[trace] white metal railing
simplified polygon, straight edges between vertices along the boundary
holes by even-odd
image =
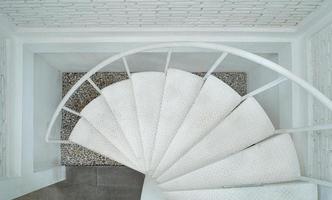
[[[241,57],[256,63],[263,67],[267,68],[281,75],[281,77],[257,89],[242,97],[244,99],[258,94],[278,85],[284,81],[289,80],[295,83],[301,87],[315,98],[330,110],[332,111],[332,101],[314,87],[304,80],[300,78],[278,64],[259,56],[246,51],[228,46],[216,44],[204,43],[182,42],[177,43],[166,43],[150,45],[130,50],[113,56],[100,63],[84,75],[68,92],[63,98],[53,115],[46,134],[46,141],[52,143],[71,143],[66,140],[54,140],[50,139],[51,131],[54,123],[61,111],[64,110],[76,115],[79,116],[81,114],[66,107],[65,104],[76,90],[86,81],[87,81],[102,95],[100,90],[90,78],[95,73],[117,60],[122,59],[124,66],[129,78],[131,78],[130,70],[125,57],[141,52],[165,48],[169,49],[166,60],[165,69],[165,73],[169,65],[173,48],[186,47],[207,49],[217,51],[221,53],[220,57],[218,58],[210,68],[204,77],[205,80],[221,63],[229,54]],[[275,130],[275,134],[301,132],[317,130],[332,129],[332,124],[325,124],[327,125],[322,125]],[[301,176],[297,179],[304,181],[309,181],[314,183],[332,187],[332,183],[325,181],[303,176]]]

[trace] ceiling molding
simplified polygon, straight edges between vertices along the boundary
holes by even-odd
[[[140,42],[176,42],[180,41],[195,42],[242,42],[246,43],[251,42],[291,42],[295,39],[294,34],[284,33],[279,33],[243,32],[225,32],[221,33],[201,32],[135,32],[137,33],[129,32],[98,33],[93,33],[26,33],[22,33],[17,36],[25,43],[33,43],[37,44],[50,43],[96,43],[119,42],[125,43]]]
[[[19,29],[16,31],[16,35],[29,44],[30,42],[40,43],[57,41],[68,42],[97,42],[101,41],[116,42],[160,42],[183,41],[194,41],[217,42],[232,41],[255,42],[263,41],[264,42],[270,41],[277,42],[288,42],[293,39],[295,33],[293,29],[273,29],[267,28],[261,29],[249,28],[225,29],[221,30],[213,29],[173,29],[171,28],[165,29],[88,29],[83,28],[77,29],[78,28],[70,29],[55,29],[44,28],[40,29],[24,29],[26,30]]]
[[[82,53],[117,53],[125,51],[130,49],[137,48],[142,46],[160,43],[160,41],[150,41],[140,42],[140,41],[124,43],[125,42],[107,42],[94,42],[86,43],[82,42],[72,43],[61,43],[57,42],[53,43],[37,43],[25,44],[24,48],[28,49],[31,53],[67,53],[71,52]],[[221,42],[213,42],[216,43],[232,46],[238,48],[244,49],[251,52],[258,53],[268,53],[266,54],[275,53],[279,53],[283,51],[286,47],[292,44],[289,42],[252,42],[248,42],[244,43],[240,41],[231,42],[229,41],[225,41]],[[175,52],[214,52],[213,50],[192,48],[178,48],[173,50]],[[167,53],[169,49],[158,49],[148,52],[162,52]]]
[[[167,28],[120,28],[122,27],[116,28],[27,28],[17,27],[16,30],[17,33],[74,33],[88,33],[97,32],[101,33],[124,32],[215,32],[219,33],[226,32],[248,32],[281,33],[287,32],[287,33],[296,31],[296,27],[278,27],[280,28],[272,27],[251,27],[245,28],[247,27],[229,28],[226,27],[222,28],[175,28],[171,27]]]

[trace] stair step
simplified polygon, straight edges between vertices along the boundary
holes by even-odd
[[[253,97],[250,97],[243,102],[231,113],[211,132],[189,151],[184,155],[171,167],[156,180],[159,182],[164,182],[171,179],[220,160],[230,155],[240,151],[270,136],[274,133],[274,128],[270,120],[263,109]]]
[[[157,127],[159,119],[160,109],[164,87],[165,78],[165,74],[160,72],[142,72],[140,73],[136,73],[131,76],[135,99],[136,103],[137,113],[142,142],[145,162],[145,166],[150,166],[150,162],[152,158],[152,154],[154,143],[155,135],[157,131]]]
[[[165,200],[167,199],[163,191],[159,188],[154,179],[149,176],[145,176],[145,177],[141,194],[141,196],[140,200]]]
[[[118,149],[127,157],[133,162],[137,162],[137,159],[133,153],[133,151],[123,133],[109,106],[103,96],[101,95],[90,102],[81,112],[81,116],[85,118],[93,126]]]
[[[70,135],[69,140],[88,149],[100,154],[109,158],[125,165],[133,169],[143,173],[143,169],[139,167],[134,164],[110,142],[84,118],[81,118],[77,123],[74,128]]]
[[[221,199],[230,200],[318,200],[318,196],[317,185],[312,184],[308,183],[287,183],[285,184],[275,184],[263,186],[255,187],[232,188],[212,189],[203,190],[183,191],[167,192],[165,195],[169,198],[167,199],[178,200],[223,200]]]
[[[199,94],[181,126],[171,142],[154,175],[158,177],[180,158],[185,152],[220,123],[241,101],[241,96],[224,82],[217,78],[211,75],[204,84]]]
[[[270,183],[293,181],[300,177],[300,169],[294,145],[291,138],[288,134],[282,134],[255,145],[229,157],[179,177],[160,184],[160,187],[166,190],[181,190],[208,189],[219,188],[225,186],[229,187],[232,186],[255,185]]]
[[[180,126],[198,94],[203,82],[202,78],[196,75],[181,70],[173,69],[168,69],[166,77],[163,98],[160,111],[160,115],[157,132],[156,134],[150,169],[152,170],[156,168],[168,147],[170,142],[174,136]]]
[[[105,97],[106,101],[111,109],[113,114],[117,121],[123,133],[124,137],[125,137],[134,153],[132,154],[140,160],[140,165],[144,164],[143,153],[143,149],[141,141],[141,135],[139,129],[136,108],[136,104],[133,91],[132,82],[128,79],[113,84],[107,87],[102,90],[103,96]]]

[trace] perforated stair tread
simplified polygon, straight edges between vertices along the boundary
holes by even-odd
[[[288,134],[282,134],[255,145],[240,152],[217,162],[166,182],[160,184],[159,186],[166,190],[179,190],[202,189],[208,189],[219,188],[225,186],[232,186],[251,185],[281,182],[292,181],[298,179],[300,175],[300,169],[294,145],[291,138]]]
[[[263,109],[253,97],[249,97],[236,108],[205,137],[194,146],[163,174],[157,178],[157,182],[164,182],[168,180],[184,174],[207,165],[218,161],[230,155],[238,152],[274,134],[274,128],[270,120]]]
[[[171,140],[182,123],[186,115],[193,103],[195,99],[198,94],[203,82],[202,78],[196,75],[183,71],[175,69],[168,69],[166,77],[164,90],[162,103],[160,113],[160,117],[157,131],[155,139],[150,169],[153,170],[156,168],[165,152],[166,151]]]
[[[143,169],[132,162],[122,153],[97,130],[87,121],[83,118],[81,118],[77,123],[74,128],[70,135],[69,140],[73,142],[91,150],[102,155],[114,160],[142,173],[144,172]]]
[[[198,95],[195,101],[181,126],[172,140],[154,174],[157,177],[167,170],[174,163],[191,147],[220,123],[241,101],[241,96],[228,85],[219,79],[211,75],[205,82]]]
[[[122,131],[109,106],[103,96],[99,96],[91,101],[88,105],[84,107],[80,114],[87,120],[89,121],[91,125],[95,128],[108,140],[127,157],[133,162],[137,162],[137,159],[133,153],[133,151]]]
[[[181,191],[169,192],[165,193],[168,199],[177,200],[317,200],[318,198],[317,185],[312,184],[308,183],[288,183],[284,184],[275,184],[263,186],[255,187],[231,188],[213,189],[201,190],[185,191]]]
[[[134,96],[133,89],[131,81],[128,79],[113,84],[107,87],[102,90],[103,96],[105,97],[106,101],[111,109],[113,114],[117,121],[123,133],[124,137],[128,143],[133,152],[133,156],[134,156],[140,160],[142,166],[144,163],[143,149],[141,141],[141,135],[139,129],[138,121],[137,117],[136,104]]]
[[[165,78],[165,74],[160,72],[139,72],[141,73],[136,73],[131,76],[135,99],[136,103],[137,113],[142,142],[144,155],[145,165],[149,167],[151,162],[155,136],[159,119],[160,109],[164,87]]]

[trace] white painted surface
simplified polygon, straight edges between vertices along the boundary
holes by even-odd
[[[200,91],[182,123],[176,133],[158,166],[156,175],[159,176],[175,163],[185,153],[194,145],[196,144],[213,129],[240,103],[241,99],[240,95],[224,82],[214,76],[210,75],[203,85]]]
[[[286,32],[255,32],[245,31],[244,33],[232,32],[222,32],[188,31],[156,31],[144,32],[146,31],[136,32],[134,38],[132,32],[125,31],[117,32],[87,32],[77,33],[77,31],[71,32],[50,32],[46,30],[46,32],[17,32],[16,35],[26,44],[31,47],[34,52],[42,53],[50,52],[51,48],[55,52],[65,52],[69,52],[70,49],[75,49],[75,52],[93,52],[100,45],[104,46],[107,50],[107,43],[119,43],[117,44],[125,43],[126,45],[119,48],[120,49],[127,48],[128,44],[130,46],[140,43],[139,46],[143,45],[142,43],[148,44],[158,42],[192,41],[193,42],[212,42],[216,43],[220,42],[227,43],[231,42],[239,45],[239,41],[243,46],[251,46],[253,42],[257,42],[258,48],[261,49],[272,49],[278,46],[282,46],[293,41],[297,34],[290,34]],[[269,43],[269,46],[261,46],[260,42],[264,42]],[[88,46],[93,42],[97,46]],[[251,51],[255,53],[255,48]]]
[[[6,157],[11,159],[7,162],[11,164],[10,165],[8,173],[9,176],[18,176],[22,173],[21,171],[21,167],[23,160],[23,151],[22,142],[23,138],[22,134],[23,126],[22,128],[23,118],[23,55],[23,46],[19,41],[15,39],[11,39],[10,43],[9,66],[13,66],[7,69],[7,85],[9,89],[7,91],[7,130],[10,134],[11,133],[7,139],[8,141],[7,152],[11,155]]]
[[[133,169],[143,173],[144,169],[140,166],[138,166],[137,161],[130,161],[127,156],[123,153],[110,141],[104,136],[85,119],[81,119],[77,123],[74,128],[69,138],[69,140],[75,143],[85,147],[91,150],[107,157],[125,165]]]
[[[34,149],[34,171],[40,171],[48,169],[60,165],[61,160],[60,149],[60,145],[54,144],[49,144],[45,142],[45,131],[47,131],[48,124],[52,114],[56,108],[57,104],[61,101],[62,95],[62,77],[61,72],[49,65],[39,56],[34,56],[34,73],[33,77],[34,85],[33,95],[34,99],[33,113],[34,143],[33,147]],[[59,135],[61,128],[61,120],[58,120],[53,129],[52,136],[58,138],[61,136]]]
[[[162,191],[158,186],[156,182],[151,177],[147,176],[145,176],[145,177],[142,190],[141,197],[140,199],[143,200],[166,200],[166,197]]]
[[[332,18],[330,18],[331,23],[325,26],[317,32],[311,35],[307,38],[308,52],[309,57],[308,62],[308,77],[314,86],[318,88],[332,100],[332,62],[331,58],[332,30]],[[330,144],[332,140],[331,134],[331,130],[327,130],[323,131],[313,131],[308,138],[308,145],[310,154],[308,156],[308,165],[309,163],[308,173],[310,176],[327,180],[332,181],[331,163],[332,157]],[[317,101],[309,97],[308,110],[309,108],[309,123],[313,125],[332,123],[332,112],[327,110]],[[323,186],[320,190],[322,199],[328,199],[332,198],[332,193],[330,189]]]
[[[311,68],[309,69],[311,73],[312,84],[319,89],[330,98],[332,99],[332,53],[332,24],[313,35],[309,39],[310,51],[311,59],[309,64]],[[317,150],[309,157],[312,167],[311,172],[313,177],[323,177],[329,180],[332,180],[332,176],[330,162],[332,158],[332,153],[328,150],[331,148],[329,144],[332,140],[331,134],[332,130],[328,130],[324,131],[316,131],[312,133],[309,141],[312,145],[313,150]],[[311,124],[315,125],[332,123],[332,111],[327,111],[320,103],[313,99],[311,103],[312,109],[311,118]]]
[[[55,66],[62,71],[86,71],[90,69],[109,55],[115,55],[112,53],[48,53],[44,54],[41,54],[50,64]],[[277,74],[269,70],[263,68],[253,63],[235,56],[229,55],[216,71],[242,71],[247,73],[247,77],[248,91],[251,91],[278,77]],[[285,109],[279,110],[279,104],[283,104],[286,105],[291,102],[291,98],[284,98],[280,102],[278,93],[281,88],[286,94],[290,91],[289,83],[284,83],[280,86],[272,89],[256,96],[257,99],[263,107],[273,122],[276,128],[283,127],[290,127],[290,124],[279,125],[280,120],[289,121],[291,120],[287,120],[291,115],[290,109],[285,105]],[[178,50],[181,52],[173,52],[170,67],[178,68],[189,71],[207,71],[214,61],[218,58],[219,54],[210,52],[200,52],[184,53],[183,50]],[[132,71],[136,72],[148,70],[158,71],[162,71],[166,60],[167,51],[160,53],[142,53],[127,57],[128,63]],[[235,46],[245,47],[254,52],[273,52],[273,50],[263,49],[257,45],[252,46],[248,44],[243,46],[238,44]],[[109,67],[106,67],[106,70],[115,71],[123,71],[123,66],[121,62],[116,62]],[[261,53],[260,55],[272,61],[278,62],[278,55],[274,53]],[[283,52],[291,53],[287,49]],[[271,44],[267,44],[267,46],[274,46]],[[91,58],[89,62],[86,58]],[[283,86],[287,84],[287,88]],[[107,50],[112,51],[112,49]],[[288,63],[287,61],[283,63]]]
[[[74,34],[67,32],[63,34],[57,33],[53,34],[41,33],[37,33],[35,37],[25,37],[26,35],[31,36],[25,32],[22,32],[19,39],[23,39],[23,42],[37,42],[35,43],[52,42],[50,43],[45,43],[43,48],[33,49],[33,51],[50,51],[50,47],[57,51],[63,51],[65,44],[63,43],[67,43],[67,50],[68,46],[76,51],[94,51],[93,45],[87,44],[89,45],[84,44],[81,46],[91,46],[87,49],[75,47],[72,42],[90,42],[120,41],[131,42],[140,40],[141,41],[149,42],[154,41],[183,40],[225,41],[241,41],[245,42],[252,41],[256,42],[260,41],[285,42],[292,42],[299,35],[294,35],[286,33],[278,34],[277,35],[270,33],[265,34],[257,33],[250,34],[242,32],[238,34],[231,33],[220,36],[219,32],[217,37],[213,34],[204,34],[200,33],[195,36],[185,33],[181,33],[159,37],[160,31],[158,37],[135,37],[140,34],[127,33],[127,37],[113,37],[114,35],[110,37],[108,33],[103,35],[96,33],[90,34],[86,37],[79,38],[76,36],[81,36],[82,32]],[[13,81],[11,82],[11,86],[17,90],[12,90],[11,93],[18,97],[22,94],[19,92],[22,88],[20,82],[23,78],[20,78],[20,70],[12,67],[11,71],[15,73]],[[16,104],[11,109],[13,114],[16,118],[15,123],[11,123],[12,127],[15,127],[15,132],[21,128],[20,124],[20,98],[11,99]],[[321,21],[316,20],[307,24],[310,30],[315,32],[322,28]],[[287,119],[287,116],[292,117],[288,112],[291,110],[286,108],[281,112],[286,116],[281,119]],[[293,67],[294,71],[299,70],[301,71],[303,67],[303,63],[300,63]],[[276,43],[266,44],[264,48],[274,47]],[[306,56],[301,54],[302,55],[292,58],[302,60]],[[278,95],[282,98],[280,104],[283,104],[283,100],[288,99],[283,95]],[[259,49],[262,44],[256,43],[254,49]],[[298,113],[302,109],[296,110],[297,116],[294,116],[294,118],[302,113]],[[22,43],[16,43],[18,48],[22,47]],[[16,143],[20,143],[20,136],[15,141]],[[330,7],[325,7],[328,13],[330,13]],[[151,36],[157,34],[153,32],[152,34],[142,34]],[[292,51],[298,51],[302,50],[302,46],[298,48],[298,49]],[[21,58],[16,60],[18,63],[22,62]],[[299,98],[300,102],[304,102],[303,98]],[[295,101],[294,108],[299,103]],[[38,31],[48,31],[44,29],[37,30]],[[301,31],[299,34],[305,33],[307,31]],[[241,46],[246,46],[246,44],[242,42]],[[329,20],[323,20],[324,23]],[[118,34],[122,36],[123,32]],[[0,29],[4,29],[2,25]],[[87,30],[83,28],[81,31]],[[94,31],[97,29],[89,29]],[[107,34],[107,38],[103,37]],[[59,42],[62,44],[54,44]],[[50,37],[43,37],[46,35]],[[285,45],[289,46],[290,43]],[[281,60],[280,63],[285,61]],[[287,66],[284,63],[283,66]],[[290,123],[293,120],[289,120]]]
[[[151,168],[156,174],[156,170],[168,147],[170,143],[174,137],[178,129],[181,125],[185,117],[193,103],[195,99],[198,94],[203,82],[202,78],[187,72],[175,69],[168,69],[165,84],[158,125],[153,151],[151,164]]]
[[[123,155],[131,161],[135,163],[137,162],[137,158],[135,153],[140,146],[140,143],[137,142],[141,140],[135,135],[131,135],[125,134],[121,128],[118,120],[115,116],[110,106],[107,101],[106,97],[102,91],[103,95],[100,95],[94,99],[87,105],[83,108],[80,114],[82,119],[89,122],[90,126],[94,128],[107,140],[117,149],[122,152]],[[113,96],[117,96],[119,94],[115,90]],[[90,149],[95,148],[90,145],[89,146]],[[122,112],[126,112],[128,110],[122,110]],[[103,91],[108,90],[106,87]],[[128,88],[124,87],[124,90]],[[80,132],[79,130],[75,132]],[[139,170],[142,171],[142,168]]]
[[[6,179],[0,181],[0,195],[3,200],[11,200],[17,198],[21,196],[40,189],[56,183],[65,180],[65,175],[66,171],[64,166],[59,166],[54,168],[42,171],[35,173],[30,173],[32,172],[22,174],[22,176],[18,177],[14,177]]]
[[[180,191],[166,193],[166,195],[169,199],[176,200],[201,200],[205,199],[212,200],[232,199],[237,200],[318,200],[317,186],[313,184],[307,183],[289,183],[287,184],[274,184],[263,186],[254,187],[234,188],[226,188],[207,190]]]
[[[72,52],[64,53],[43,53],[39,54],[45,61],[59,70],[65,72],[84,72],[89,70],[108,57],[115,55],[114,49],[110,48],[108,52],[100,52],[76,53]],[[169,68],[178,68],[189,71],[207,71],[219,55],[217,52],[208,52],[200,50],[193,50],[189,53],[183,52],[186,50],[184,49],[177,51],[173,51]],[[162,50],[158,52],[139,53],[134,55],[129,56],[126,58],[132,72],[149,71],[163,71],[163,66],[165,65],[167,52],[168,51]],[[254,63],[239,58],[235,56],[229,55],[216,71],[238,71],[242,70],[249,71],[246,67],[251,67],[254,71],[256,68]],[[119,60],[106,67],[105,71],[123,71],[124,69],[123,63]],[[261,53],[260,55],[274,61],[278,61],[277,54]],[[118,49],[118,51],[124,51],[128,49]],[[114,46],[111,43],[110,46]],[[113,47],[117,49],[117,46]]]
[[[324,187],[320,186],[319,189],[319,200],[330,200],[332,196],[332,189],[328,187]]]
[[[292,58],[293,62],[292,67],[293,72],[299,76],[305,78],[310,82],[315,84],[321,81],[326,81],[327,75],[328,74],[319,72],[319,76],[313,74],[314,71],[320,71],[320,66],[326,68],[326,62],[330,56],[326,57],[322,56],[328,54],[329,35],[324,35],[327,33],[332,22],[332,15],[331,11],[332,5],[332,1],[326,1],[324,6],[320,8],[318,13],[313,16],[315,18],[310,18],[311,22],[306,21],[303,25],[299,26],[299,33],[298,37],[294,39],[293,43]],[[308,177],[313,175],[318,179],[317,163],[313,163],[320,158],[331,159],[331,156],[320,156],[316,157],[314,156],[318,150],[319,149],[314,150],[314,146],[318,147],[317,144],[318,141],[327,141],[327,139],[322,137],[316,137],[316,142],[305,134],[297,133],[299,134],[294,134],[294,141],[297,146],[300,159],[305,161],[303,168],[303,170]],[[293,86],[292,92],[293,90],[292,116],[293,126],[300,126],[317,123],[321,123],[313,121],[313,107],[310,105],[313,103],[313,99],[296,86]],[[326,187],[319,187],[320,199],[323,200],[328,200],[332,198],[332,191]],[[315,43],[322,43],[318,48],[312,49],[311,44],[311,40],[315,40]],[[324,37],[324,41],[318,41]],[[326,180],[326,177],[322,176],[320,177]],[[326,119],[321,118],[323,123]],[[326,160],[322,160],[323,163],[326,163]],[[331,95],[328,91],[327,95]],[[326,146],[323,142],[322,146]],[[323,164],[321,169],[324,169]],[[323,152],[322,149],[318,151]]]
[[[275,87],[255,96],[256,99],[261,105],[263,107],[276,128],[279,128],[280,116],[282,111],[280,111],[279,106],[280,102],[278,98],[279,98],[279,87]],[[278,74],[271,71],[272,70],[265,69],[259,66],[246,65],[244,68],[249,67],[244,71],[247,72],[247,76],[248,92],[252,91],[264,85],[269,82],[278,78],[279,76]],[[278,55],[266,55],[269,60],[276,62],[278,61]],[[290,99],[285,99],[286,102]]]
[[[6,126],[7,126],[5,122],[7,117],[6,104],[6,96],[7,88],[6,84],[7,78],[7,73],[6,73],[8,66],[8,43],[6,39],[7,38],[0,37],[0,141],[2,141],[0,144],[0,177],[6,176],[7,161],[7,157],[8,155],[6,151],[6,146],[9,145],[6,141],[7,135],[8,134]]]
[[[94,127],[96,129],[103,135],[111,141],[115,138],[114,140],[119,139],[123,134],[121,129],[109,106],[106,101],[105,97],[103,95],[99,95],[99,96],[90,101],[88,105],[83,108],[80,113],[76,113],[79,115],[90,123],[90,125]]]
[[[174,178],[207,165],[218,161],[251,146],[272,135],[274,131],[273,125],[264,111],[254,98],[250,97],[243,102],[236,108],[223,120],[209,133],[205,137],[192,147],[189,151],[182,155],[180,159],[163,173],[157,180],[160,182],[164,182],[172,178]]]
[[[308,96],[305,91],[293,84],[291,85],[292,95],[291,93],[292,103],[290,108],[291,112],[290,119],[291,124],[287,127],[302,127],[308,125],[308,109],[307,100]],[[307,57],[306,52],[306,45],[304,41],[299,40],[294,42],[292,46],[291,57],[292,55],[292,64],[291,68],[294,73],[301,77],[306,78],[306,64],[307,60],[302,58]],[[297,149],[299,158],[302,162],[301,163],[301,169],[304,173],[308,175],[307,172],[309,166],[308,163],[308,153],[311,153],[308,149],[308,135],[304,132],[302,133],[297,133],[292,135],[295,145]]]
[[[136,73],[131,76],[132,85],[136,104],[136,108],[138,121],[140,130],[141,140],[141,144],[143,148],[145,162],[145,166],[150,166],[151,161],[153,152],[160,114],[160,110],[163,98],[165,78],[165,73],[161,72],[143,72],[139,73]]]
[[[317,186],[313,184],[307,183],[297,183],[275,184],[263,186],[254,187],[234,188],[229,188],[200,190],[184,191],[180,191],[168,192],[164,193],[159,189],[157,185],[150,177],[146,176],[144,182],[141,196],[141,200],[166,200],[167,198],[175,200],[200,200],[204,199],[215,200],[225,199],[248,200],[248,199],[263,200],[269,199],[270,200],[318,200],[318,195]],[[322,194],[320,198],[324,198],[326,194]]]
[[[26,49],[23,55],[23,48],[22,44],[16,41],[14,50],[15,56],[14,68],[10,68],[10,73],[16,72],[10,76],[12,90],[9,97],[12,97],[9,108],[12,112],[9,118],[14,120],[9,122],[9,127],[13,134],[13,142],[11,148],[14,148],[21,153],[21,156],[13,151],[13,157],[17,162],[12,168],[12,172],[11,177],[0,180],[0,195],[2,199],[9,200],[39,189],[46,186],[56,183],[65,179],[65,168],[61,166],[57,166],[50,169],[34,172],[34,149],[33,145],[34,141],[34,132],[33,128],[34,110],[33,92],[34,86],[33,54]],[[17,114],[22,114],[21,118]]]
[[[290,121],[291,111],[288,106],[291,102],[290,89],[290,83],[284,83],[280,86],[276,87],[255,97],[263,107],[271,119],[276,128],[286,128],[292,125],[286,123]],[[107,45],[103,48],[113,53],[49,53],[41,54],[46,61],[57,68],[62,71],[87,71],[97,64],[109,55],[114,55],[113,50],[120,48],[125,48],[115,44],[109,46]],[[257,88],[278,77],[276,73],[261,67],[253,63],[235,56],[229,55],[216,71],[242,71],[247,73],[248,92]],[[189,71],[207,71],[220,54],[216,53],[202,51],[198,52],[184,53],[184,49],[173,52],[170,67],[178,68]],[[167,51],[160,53],[141,53],[127,57],[128,63],[132,71],[136,72],[148,70],[157,71],[162,71],[166,60]],[[278,50],[273,50],[275,44],[266,44],[263,49],[260,45],[240,44],[230,44],[233,45],[258,53],[263,52],[258,54],[272,61],[281,62],[285,65],[290,64],[284,57],[279,59],[277,54],[271,52],[278,52]],[[106,68],[106,70],[113,71],[124,71],[123,65],[120,61],[115,63]],[[279,90],[282,90],[284,98],[279,101]],[[290,53],[289,49],[283,47],[282,53],[286,54]],[[280,103],[284,108],[279,108]],[[284,122],[280,125],[280,120]],[[85,58],[91,58],[90,61]],[[101,51],[99,49],[95,51]]]
[[[2,152],[3,156],[1,160],[2,170],[1,174],[5,177],[18,176],[21,172],[21,158],[22,154],[21,141],[21,130],[22,104],[21,93],[22,73],[20,64],[21,64],[22,59],[16,59],[16,56],[21,55],[19,44],[21,43],[0,31],[1,41],[1,54],[2,58],[0,60],[2,68],[0,73],[4,76],[1,85],[1,93],[2,109],[1,107],[2,120],[1,124],[3,133],[1,139]]]
[[[159,186],[164,189],[169,190],[203,189],[227,186],[241,186],[251,184],[255,185],[260,184],[290,181],[296,180],[300,175],[298,162],[295,150],[289,135],[281,135],[269,139],[265,141],[217,162],[189,173],[182,176],[163,183],[159,182]],[[210,76],[202,87],[200,92],[193,105],[192,109],[204,101],[206,103],[201,106],[212,105],[218,104],[222,109],[217,113],[228,113],[221,111],[231,109],[238,104],[240,97],[220,80]],[[93,126],[87,126],[87,123],[79,123],[75,126],[73,135],[71,137],[73,141],[77,141],[81,144],[91,149],[112,155],[112,150],[107,148],[110,147],[105,143],[106,139],[100,138],[97,140],[93,140],[94,136],[98,136],[96,129],[92,130]],[[210,116],[214,114],[214,112],[205,107],[209,114],[206,120],[198,118],[192,122],[208,121]],[[154,183],[151,182],[151,196],[158,194],[158,188],[154,187]],[[128,88],[127,85],[119,84],[122,82],[116,84],[119,88],[124,89]],[[192,117],[189,110],[185,120]],[[230,109],[227,105],[231,102],[235,103]],[[113,105],[121,104],[121,101],[114,101]],[[225,94],[221,97],[213,95]],[[239,125],[236,122],[231,125]],[[169,70],[170,72],[179,70]],[[221,91],[214,92],[216,89]],[[217,102],[210,100],[215,99]],[[271,127],[271,123],[267,124]],[[235,94],[229,95],[233,92]],[[105,89],[112,87],[110,86]]]
[[[143,163],[143,158],[135,156],[135,152],[139,151],[133,149],[138,145],[132,146],[130,144],[137,144],[139,140],[140,134],[138,127],[135,100],[133,92],[132,84],[130,80],[123,80],[102,89],[102,98],[107,101],[105,105],[109,107],[108,111],[112,111],[112,115],[116,119],[112,121],[117,122],[117,127],[115,128],[122,131],[109,132],[111,131],[104,129],[107,132],[100,132],[110,141],[132,161],[137,161],[139,158]],[[94,107],[99,106],[97,101],[89,111],[90,113],[94,112]],[[99,109],[101,114],[107,112],[107,110]],[[92,120],[98,121],[98,117]]]
[[[204,189],[215,189],[225,186],[230,187],[248,185],[257,185],[282,182],[295,181],[300,175],[299,165],[295,149],[291,139],[289,135],[284,134],[271,138],[246,149],[238,153],[214,163],[191,172],[184,175],[159,184],[160,187],[168,191],[170,191]]]

